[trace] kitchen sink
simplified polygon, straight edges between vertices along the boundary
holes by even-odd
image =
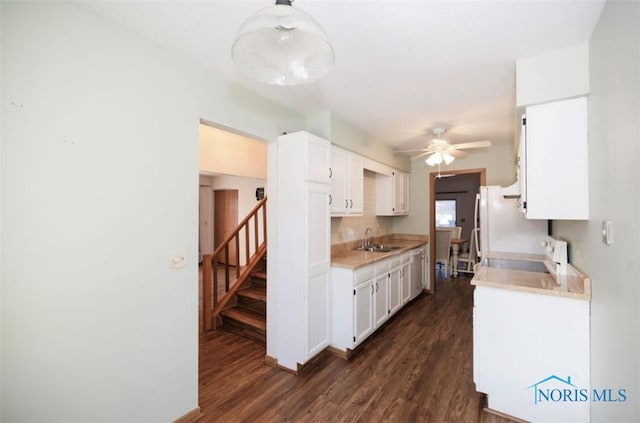
[[[376,245],[358,247],[356,250],[371,252],[383,252],[381,253],[391,252],[398,249],[402,248],[403,247],[393,246],[389,246],[374,244]]]

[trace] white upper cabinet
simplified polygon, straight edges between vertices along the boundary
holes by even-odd
[[[331,216],[354,215],[362,215],[363,211],[363,183],[364,177],[363,158],[357,155],[336,147],[332,145],[331,150]]]
[[[525,121],[524,169],[521,167],[524,188],[521,192],[521,200],[527,219],[588,219],[588,143],[587,120],[587,97],[580,97],[573,99],[558,101],[527,107]]]
[[[408,173],[398,170],[394,170],[390,176],[379,174],[376,175],[376,215],[405,215],[409,214],[409,194],[410,178]]]

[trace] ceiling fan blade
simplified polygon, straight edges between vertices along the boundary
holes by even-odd
[[[423,149],[418,149],[400,150],[396,150],[392,151],[395,153],[399,153],[418,152],[426,152],[430,150],[430,148],[421,148]]]
[[[417,159],[432,153],[431,151],[426,151],[418,155],[411,157],[411,160]]]
[[[451,148],[459,150],[460,149],[481,148],[486,147],[490,147],[492,146],[492,142],[488,140],[483,140],[485,141],[469,142],[470,143],[450,144]]]

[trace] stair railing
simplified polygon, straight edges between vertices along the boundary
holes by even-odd
[[[266,204],[267,198],[265,195],[245,217],[227,238],[211,254],[203,256],[203,276],[202,281],[203,309],[203,327],[205,331],[215,330],[218,325],[220,313],[246,280],[266,253],[267,237],[267,225]],[[245,266],[240,267],[240,241],[244,237],[244,252]],[[235,267],[229,264],[231,254],[235,248]],[[219,288],[219,272],[224,279],[224,291]],[[230,285],[232,273],[235,273],[235,281]],[[253,231],[253,243],[250,235]]]

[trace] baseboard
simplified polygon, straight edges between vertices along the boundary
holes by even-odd
[[[483,411],[489,414],[491,414],[501,418],[504,419],[511,421],[515,423],[529,423],[528,421],[520,419],[516,417],[500,412],[489,408],[485,406],[483,409]]]
[[[327,349],[328,352],[340,358],[345,360],[349,360],[353,352],[351,349],[343,350],[333,347],[329,346]]]
[[[271,367],[276,368],[278,367],[278,363],[277,359],[268,355],[265,355],[264,359],[264,363],[270,366]]]
[[[198,406],[189,412],[180,417],[173,421],[173,423],[193,423],[200,419],[202,415],[200,411],[200,407]]]

